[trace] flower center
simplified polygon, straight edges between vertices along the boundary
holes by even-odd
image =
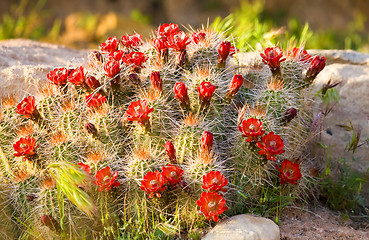
[[[156,180],[151,180],[150,182],[150,186],[154,188],[156,188],[158,184],[158,181]]]
[[[208,204],[209,209],[211,209],[211,210],[215,208],[216,204],[214,201],[210,201]]]
[[[25,108],[28,104],[27,102],[23,102],[21,105],[21,108]]]
[[[214,178],[211,183],[214,184],[218,184],[219,182],[220,181],[216,178]]]
[[[288,169],[284,174],[288,179],[293,173],[294,172],[290,169]]]
[[[255,132],[256,128],[257,127],[253,124],[252,123],[249,127],[249,130],[253,132]]]
[[[174,171],[173,170],[170,174],[171,179],[172,178],[176,178],[177,177],[177,173]]]
[[[28,145],[24,143],[19,146],[22,148],[27,148],[28,146]]]
[[[269,57],[273,58],[275,55],[274,51],[269,51],[268,54]]]
[[[270,141],[269,144],[269,146],[275,148],[277,144],[276,143],[275,141]]]
[[[103,182],[106,183],[110,181],[110,176],[106,176],[103,178]]]

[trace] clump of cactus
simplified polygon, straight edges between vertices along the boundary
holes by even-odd
[[[283,197],[290,199],[304,197],[311,180],[305,146],[309,137],[309,99],[306,95],[313,80],[325,65],[325,59],[321,57],[314,58],[301,48],[290,49],[284,52],[276,46],[268,48],[248,66],[238,63],[238,50],[231,44],[237,40],[225,39],[222,34],[205,28],[185,33],[175,24],[163,24],[156,30],[153,38],[144,42],[139,34],[110,38],[89,55],[86,65],[71,69],[60,67],[47,74],[48,83],[40,87],[39,95],[26,97],[19,102],[13,95],[1,100],[0,149],[2,208],[9,209],[9,222],[14,224],[15,232],[9,234],[32,239],[114,239],[178,237],[182,238],[197,235],[220,219],[263,206],[272,209],[284,205]],[[267,196],[280,197],[273,203]]]

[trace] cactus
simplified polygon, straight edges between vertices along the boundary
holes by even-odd
[[[0,130],[1,188],[8,207],[13,210],[9,220],[17,223],[15,236],[45,239],[94,239],[139,237],[144,238],[160,238],[165,235],[183,238],[211,225],[213,221],[238,213],[251,212],[258,207],[272,209],[280,207],[282,199],[304,197],[312,178],[308,173],[308,158],[304,147],[310,134],[309,127],[302,123],[297,114],[308,123],[310,118],[308,93],[313,79],[322,68],[310,63],[312,57],[299,47],[285,52],[276,47],[266,49],[261,58],[248,66],[238,64],[237,51],[223,35],[210,29],[200,29],[189,34],[182,32],[176,24],[165,24],[156,29],[154,38],[144,42],[139,34],[123,36],[120,40],[114,37],[101,44],[100,49],[90,54],[86,65],[74,69],[56,68],[47,75],[49,82],[43,86],[37,96],[28,96],[20,102],[12,96],[2,99]],[[304,78],[306,68],[311,74]],[[270,201],[274,196],[278,201]]]

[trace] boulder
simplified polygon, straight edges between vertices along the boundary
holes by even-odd
[[[47,81],[47,77],[46,76],[49,71],[57,67],[75,67],[81,65],[87,61],[88,51],[84,50],[73,50],[62,46],[21,39],[16,39],[14,40],[10,40],[0,41],[0,80],[1,84],[0,93],[0,98],[5,96],[10,93],[16,94],[20,97],[36,93],[39,86]]]
[[[369,144],[366,142],[369,138],[368,120],[369,112],[369,108],[367,105],[369,101],[369,55],[359,53],[354,51],[334,50],[318,50],[314,52],[326,57],[328,65],[325,68],[316,78],[313,90],[312,96],[331,80],[331,83],[341,82],[336,88],[340,97],[339,102],[333,107],[331,112],[322,120],[322,131],[319,135],[316,140],[328,147],[325,155],[313,142],[312,152],[315,157],[320,158],[323,163],[329,157],[334,163],[344,158],[353,170],[364,173],[368,170],[369,166],[368,155],[369,157]],[[360,137],[357,148],[353,151],[348,151],[348,145],[352,139],[354,132],[359,133]],[[315,118],[322,109],[320,100],[316,100],[313,104],[313,109]],[[354,130],[353,131],[343,126],[351,127],[351,122]]]
[[[229,219],[218,224],[203,237],[202,240],[280,240],[280,231],[278,226],[272,220],[265,218],[248,214],[240,214],[242,215],[237,215],[230,218]]]

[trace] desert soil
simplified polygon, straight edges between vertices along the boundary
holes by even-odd
[[[368,216],[352,216],[346,220],[344,214],[337,212],[333,212],[322,206],[317,206],[309,205],[311,206],[297,207],[288,207],[282,212],[281,217],[280,232],[281,230],[281,240],[357,240],[369,240],[369,221]]]

